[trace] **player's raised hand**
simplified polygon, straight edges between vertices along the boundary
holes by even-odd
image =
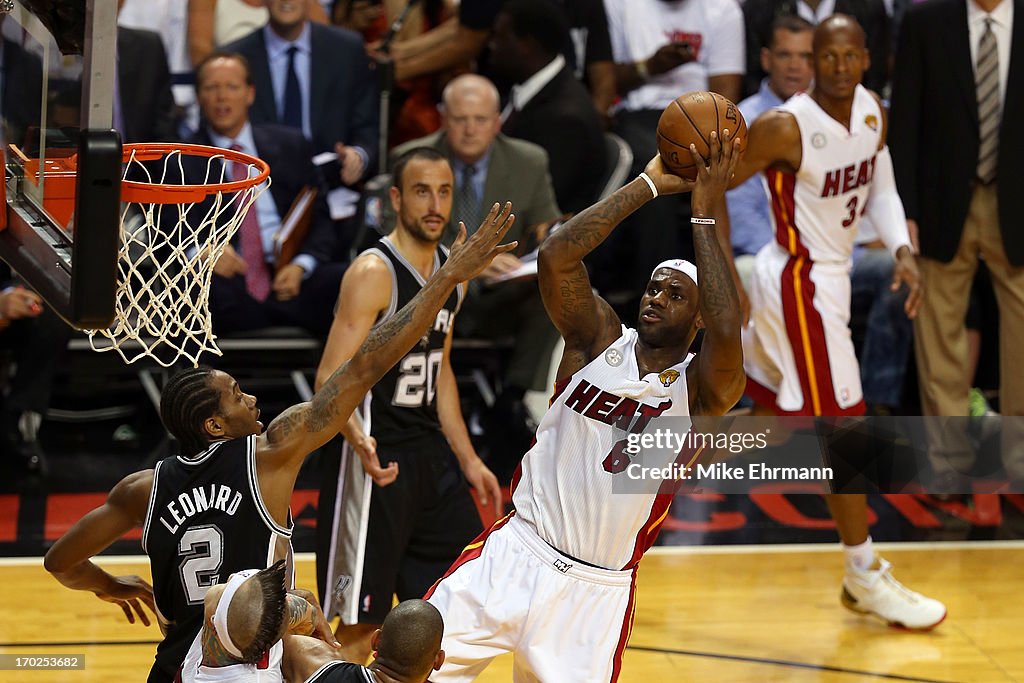
[[[151,625],[148,616],[141,606],[140,602],[148,606],[149,610],[156,614],[156,610],[152,586],[142,578],[136,575],[113,577],[113,582],[106,591],[96,591],[95,594],[102,600],[119,605],[122,609],[129,623],[135,624],[135,614],[137,614],[142,624],[146,626]]]
[[[516,248],[518,242],[502,244],[500,242],[515,222],[515,215],[511,213],[512,207],[511,202],[506,202],[503,208],[496,202],[475,233],[467,239],[465,223],[459,222],[459,234],[452,246],[449,256],[442,269],[455,277],[461,282],[472,279],[481,273],[497,255],[511,251]]]
[[[658,154],[646,166],[644,172],[656,186],[659,196],[664,195],[682,193],[692,191],[695,185],[694,181],[690,181],[673,174],[664,164],[662,157]]]
[[[312,637],[316,637],[332,647],[340,649],[341,645],[336,638],[330,623],[326,618],[319,606],[319,602],[310,590],[299,588],[288,590],[288,592],[303,599],[309,606],[313,630]]]
[[[908,247],[902,247],[898,252],[894,267],[891,291],[897,292],[902,284],[906,284],[908,291],[907,298],[904,305],[904,309],[908,318],[912,319],[916,318],[921,302],[923,287],[914,255]]]
[[[704,160],[698,152],[695,145],[690,144],[690,152],[697,169],[697,176],[692,198],[694,212],[710,210],[722,199],[733,177],[741,156],[739,139],[733,139],[729,130],[724,128],[721,138],[715,130],[710,133],[710,151],[708,160]]]

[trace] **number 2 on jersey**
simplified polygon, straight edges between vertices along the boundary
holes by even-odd
[[[396,384],[393,400],[393,405],[401,407],[412,408],[421,407],[432,403],[436,392],[437,379],[443,356],[443,350],[435,350],[427,354],[423,353],[409,354],[400,362],[399,369],[401,375]]]
[[[185,596],[189,605],[202,603],[208,589],[219,582],[220,577],[218,573],[222,565],[224,541],[223,534],[218,527],[211,525],[192,527],[186,530],[179,541],[178,554],[184,558],[178,568]]]

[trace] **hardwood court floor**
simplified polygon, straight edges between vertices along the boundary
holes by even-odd
[[[844,611],[838,601],[842,559],[834,546],[764,546],[742,549],[723,547],[657,550],[645,559],[639,574],[637,614],[621,681],[709,681],[725,683],[759,681],[835,682],[894,681],[993,683],[1024,680],[1024,570],[1024,543],[881,544],[884,556],[894,563],[897,577],[914,588],[947,602],[950,617],[930,634],[902,633]],[[105,605],[89,594],[65,590],[44,572],[38,559],[31,564],[0,560],[0,583],[5,589],[0,607],[0,653],[85,653],[87,670],[68,672],[0,672],[3,683],[144,681],[159,634],[156,627],[129,626],[115,606]],[[117,558],[102,562],[111,572],[148,574],[148,566],[136,558]],[[511,658],[498,658],[479,680],[485,683],[511,680]],[[298,562],[299,585],[313,585],[313,559],[303,555]]]

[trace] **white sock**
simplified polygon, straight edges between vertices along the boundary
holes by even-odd
[[[866,541],[858,545],[849,546],[843,544],[843,549],[846,566],[861,571],[865,571],[870,570],[875,561],[875,557],[871,538],[869,535]]]

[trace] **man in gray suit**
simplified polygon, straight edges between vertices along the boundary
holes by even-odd
[[[512,201],[517,219],[507,238],[520,241],[519,255],[533,251],[550,226],[561,216],[549,171],[547,153],[540,146],[500,134],[499,93],[488,79],[468,73],[453,80],[443,92],[443,126],[440,132],[406,143],[393,151],[395,158],[412,148],[424,146],[437,149],[449,158],[456,176],[452,218],[442,242],[451,244],[460,220],[470,229],[478,224],[492,203]],[[460,335],[496,338],[514,335],[516,342],[506,373],[503,389],[487,422],[489,436],[501,429],[498,441],[509,446],[509,453],[520,455],[519,446],[529,446],[533,425],[521,401],[526,390],[545,391],[550,358],[559,335],[543,309],[535,274],[523,278],[512,277],[524,264],[518,255],[502,254],[473,282],[460,314]]]

